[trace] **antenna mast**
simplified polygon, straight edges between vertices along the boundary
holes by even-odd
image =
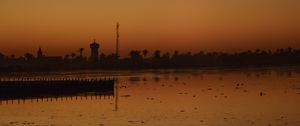
[[[116,58],[119,58],[119,26],[120,26],[119,22],[117,22],[116,27]]]

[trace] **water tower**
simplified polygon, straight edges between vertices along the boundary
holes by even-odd
[[[99,47],[100,47],[98,43],[97,44],[95,39],[94,38],[94,42],[90,44],[91,52],[90,60],[94,62],[98,61],[99,56],[99,52],[98,51]]]

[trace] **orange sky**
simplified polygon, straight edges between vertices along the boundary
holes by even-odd
[[[236,51],[259,48],[268,48],[272,49],[280,47],[289,47],[300,48],[300,0],[0,0],[0,52],[9,55],[13,53],[18,55],[22,55],[26,52],[36,53],[38,47],[41,46],[48,55],[64,55],[67,53],[76,52],[80,46],[86,48],[85,54],[89,56],[89,44],[94,38],[100,41],[101,51],[108,53],[114,52],[115,46],[115,22],[120,21],[120,49],[123,56],[127,56],[129,50],[134,49],[142,49],[146,48],[150,50],[159,49],[165,51],[172,51],[176,50],[197,52],[199,50],[211,51],[215,50],[220,51]]]

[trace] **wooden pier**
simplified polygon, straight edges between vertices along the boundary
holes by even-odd
[[[106,78],[102,79],[98,78],[92,79],[69,78],[57,79],[49,79],[51,78],[43,79],[37,79],[32,78],[30,79],[1,79],[0,82],[0,100],[4,100],[23,99],[29,99],[39,97],[50,97],[71,96],[81,94],[94,94],[98,95],[105,94],[108,92],[114,92],[115,80],[111,78]]]

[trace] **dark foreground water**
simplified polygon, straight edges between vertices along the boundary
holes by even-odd
[[[106,72],[102,71],[86,71],[72,72],[50,73],[37,73],[33,74],[19,73],[18,76],[27,77],[50,77],[54,78],[69,77],[78,77],[87,78],[104,76],[113,76],[117,78],[118,88],[114,95],[94,96],[74,96],[63,97],[56,99],[28,99],[24,101],[12,100],[14,101],[1,101],[0,110],[0,126],[28,125],[29,126],[132,126],[206,126],[300,126],[300,71],[293,68],[269,68],[267,69],[219,70],[157,70]],[[4,74],[0,78],[14,77],[15,75]]]

